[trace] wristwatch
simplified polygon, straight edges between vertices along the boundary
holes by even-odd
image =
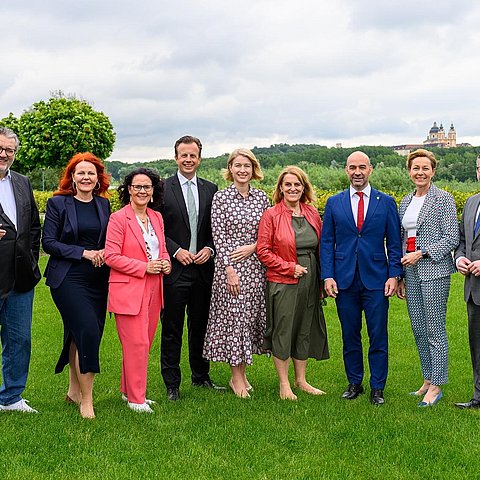
[[[403,276],[401,275],[399,275],[394,278],[398,281],[396,282],[401,282],[399,281],[403,280]]]
[[[429,256],[429,255],[425,248],[422,248],[421,250],[422,254],[422,258],[428,258]]]

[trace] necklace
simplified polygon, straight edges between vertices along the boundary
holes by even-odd
[[[302,216],[301,206],[299,202],[294,204],[284,201],[285,205],[289,211],[291,211],[292,216],[293,216],[297,217]]]
[[[149,226],[150,228],[148,216],[146,214],[144,218],[141,218],[137,213],[136,215],[137,221],[138,221],[142,228],[145,233],[149,233]]]
[[[90,198],[81,197],[77,195],[74,195],[74,198],[79,201],[83,203],[88,203],[93,200],[93,196]]]

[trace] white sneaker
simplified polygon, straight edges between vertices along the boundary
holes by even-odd
[[[147,403],[139,404],[137,403],[127,402],[129,408],[134,411],[144,413],[154,413],[154,412]]]
[[[149,405],[152,405],[156,404],[156,401],[148,399],[145,399],[145,403]],[[122,401],[127,402],[128,402],[128,399],[126,395],[122,393]]]
[[[20,400],[12,404],[8,405],[0,405],[0,411],[19,411],[29,413],[38,413],[38,411],[34,409],[27,404],[28,400],[21,398]]]

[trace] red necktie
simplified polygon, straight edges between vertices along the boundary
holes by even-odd
[[[360,231],[363,225],[364,221],[364,201],[363,197],[364,193],[362,192],[356,192],[356,193],[359,197],[358,207],[357,214],[357,227],[358,231]]]

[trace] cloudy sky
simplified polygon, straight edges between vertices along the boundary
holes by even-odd
[[[238,0],[135,0],[19,0],[0,3],[3,32],[0,78],[0,119],[12,112],[18,116],[36,101],[49,99],[51,92],[59,90],[79,96],[110,117],[118,137],[111,160],[131,161],[173,157],[172,148],[175,139],[187,133],[200,137],[204,145],[204,156],[220,155],[237,147],[269,146],[274,143],[315,143],[330,146],[354,146],[362,144],[388,145],[423,141],[433,121],[457,127],[457,141],[480,145],[480,2],[476,0]]]

